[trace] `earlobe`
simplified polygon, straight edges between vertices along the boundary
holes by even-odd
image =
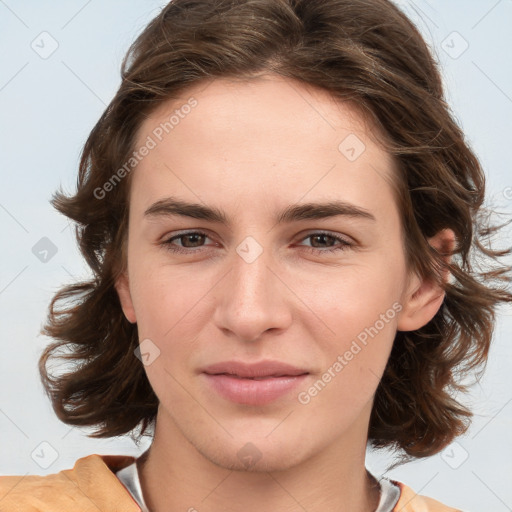
[[[405,293],[402,304],[403,308],[398,318],[397,327],[398,331],[411,331],[419,329],[428,323],[436,314],[439,310],[445,297],[445,293],[443,289],[435,280],[422,278],[415,273],[410,280],[408,288]],[[436,249],[440,254],[446,254],[442,259],[447,263],[451,262],[451,256],[446,253],[451,253],[455,245],[455,236],[453,231],[449,229],[444,229],[428,240],[430,245]],[[445,269],[442,274],[444,282],[448,282],[450,275],[449,271]]]
[[[116,290],[118,294],[123,312],[125,316],[130,323],[136,323],[136,317],[134,309],[129,286],[129,282],[126,270],[117,280],[115,286]]]

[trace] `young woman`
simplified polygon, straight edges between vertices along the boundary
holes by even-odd
[[[93,280],[64,288],[53,300],[45,333],[57,340],[41,356],[40,371],[58,417],[70,425],[95,426],[98,438],[150,432],[152,445],[141,457],[91,455],[78,460],[74,468],[46,476],[13,476],[0,479],[1,510],[201,511],[455,511],[415,492],[403,483],[376,477],[365,469],[365,446],[392,447],[406,459],[436,454],[467,429],[471,412],[453,398],[453,390],[464,390],[460,377],[486,362],[497,304],[512,301],[502,283],[511,281],[511,269],[498,263],[503,254],[485,247],[484,233],[497,231],[479,216],[485,195],[485,175],[445,104],[439,72],[421,36],[404,14],[387,0],[173,0],[135,41],[123,63],[121,87],[87,140],[81,160],[78,190],[72,198],[57,193],[53,205],[78,224],[79,245],[95,276]],[[66,346],[75,369],[53,376],[47,365]],[[471,264],[479,256],[478,272]]]

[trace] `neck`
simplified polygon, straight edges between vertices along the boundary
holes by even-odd
[[[274,471],[241,471],[219,466],[197,450],[176,427],[170,418],[158,416],[153,444],[137,462],[144,498],[151,512],[162,512],[187,511],[192,512],[237,511],[254,512],[264,510],[279,510],[285,512],[304,510],[311,512],[372,512],[376,510],[379,499],[379,485],[366,471],[364,462],[366,443],[354,443],[352,439],[342,440],[294,466],[283,470]]]

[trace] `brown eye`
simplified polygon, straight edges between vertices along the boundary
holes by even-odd
[[[183,233],[174,236],[162,242],[162,244],[169,250],[175,252],[183,252],[185,253],[198,252],[193,249],[201,249],[204,245],[205,240],[210,237],[202,232],[197,231],[193,232]],[[180,244],[175,243],[176,239],[180,241]]]
[[[311,239],[311,245],[307,249],[317,254],[320,253],[331,253],[337,251],[343,251],[353,246],[353,244],[343,238],[333,234],[324,232],[320,232],[316,233],[313,233],[304,238],[303,240]]]
[[[185,247],[195,247],[200,246],[203,241],[204,243],[205,235],[198,233],[193,233],[191,234],[181,235],[177,238],[186,241],[186,243],[182,244]]]

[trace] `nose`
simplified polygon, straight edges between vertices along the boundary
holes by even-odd
[[[271,259],[267,251],[263,251],[254,261],[245,259],[236,252],[233,253],[231,269],[222,281],[214,315],[214,321],[218,328],[223,331],[225,335],[235,337],[242,341],[255,341],[259,339],[268,331],[280,332],[288,328],[292,320],[292,299],[293,295],[287,287],[284,277],[279,275],[278,266]]]

